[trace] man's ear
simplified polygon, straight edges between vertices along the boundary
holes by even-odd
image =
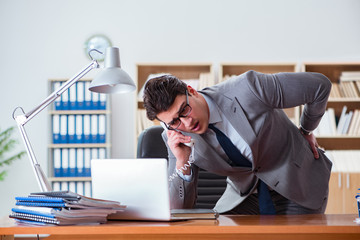
[[[197,96],[198,94],[198,93],[195,89],[188,85],[187,88],[188,92],[192,95]]]

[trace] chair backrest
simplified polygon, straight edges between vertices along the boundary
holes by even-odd
[[[214,207],[216,203],[223,193],[226,187],[226,177],[217,175],[206,171],[201,168],[199,173],[198,188],[198,195],[196,203],[195,208],[206,208],[210,209]],[[156,125],[148,128],[143,131],[139,136],[138,140],[137,153],[137,158],[164,158],[168,159],[168,154],[166,146],[161,136],[163,129],[161,126]]]
[[[168,155],[167,148],[162,138],[161,133],[163,132],[163,128],[160,126],[156,125],[151,127],[150,127],[142,131],[138,138],[137,153],[137,158],[164,158],[168,159]]]

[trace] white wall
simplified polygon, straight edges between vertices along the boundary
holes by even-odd
[[[83,43],[91,34],[100,33],[107,35],[120,50],[122,67],[136,80],[136,62],[212,62],[216,68],[221,62],[258,61],[289,61],[293,62],[312,61],[360,61],[360,0],[277,0],[273,1],[261,0],[246,1],[236,0],[183,0],[179,1],[167,0],[79,0],[75,1],[67,0],[56,1],[40,0],[0,0],[0,114],[0,126],[2,130],[16,124],[10,116],[15,107],[21,106],[27,111],[41,102],[47,95],[47,78],[70,78],[89,63],[83,49]],[[112,96],[113,114],[112,122],[113,156],[118,158],[133,157],[135,152],[134,139],[135,92],[130,94]],[[0,182],[0,216],[7,215],[15,202],[13,197],[39,190],[27,157],[9,167],[6,182]],[[46,110],[29,123],[26,128],[39,162],[46,171],[47,168],[48,123]],[[15,135],[19,140],[18,150],[24,149],[17,131]]]

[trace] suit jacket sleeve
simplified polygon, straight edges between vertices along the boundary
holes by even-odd
[[[266,104],[273,108],[288,108],[303,105],[305,106],[301,115],[300,122],[301,126],[310,131],[314,130],[318,125],[326,109],[327,102],[332,85],[328,78],[322,74],[306,72],[302,73],[288,73],[268,74],[264,74],[252,71],[248,72],[248,79],[254,82],[251,84],[253,93],[256,95]]]

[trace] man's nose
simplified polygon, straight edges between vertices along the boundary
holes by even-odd
[[[192,122],[192,120],[191,116],[189,116],[181,118],[181,120],[184,126],[187,127],[191,126]]]

